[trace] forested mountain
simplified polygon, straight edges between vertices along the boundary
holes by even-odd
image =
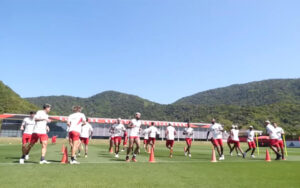
[[[180,99],[173,104],[204,105],[212,106],[217,105],[226,105],[249,106],[256,106],[265,105],[284,102],[291,103],[300,103],[300,79],[274,79],[272,80],[268,80],[256,82],[253,82],[245,84],[233,85],[232,86],[215,89],[202,92]]]
[[[0,82],[0,114],[5,113],[28,113],[32,110],[36,110],[37,108],[36,106],[26,100],[23,99],[10,88],[7,86],[1,81]]]

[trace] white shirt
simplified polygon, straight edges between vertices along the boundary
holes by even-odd
[[[222,132],[223,128],[221,124],[216,123],[211,125],[209,130],[211,131],[213,135],[213,139],[222,139]],[[232,137],[231,139],[233,139]]]
[[[131,122],[134,126],[133,128],[129,128],[128,134],[130,136],[128,137],[139,136],[140,128],[142,123],[141,120],[132,119]]]
[[[186,128],[184,129],[185,137],[188,138],[193,138],[193,128],[189,127],[190,128]]]
[[[144,139],[147,140],[149,139],[149,128],[147,128],[143,131]]]
[[[247,132],[248,137],[247,135],[247,142],[253,142],[254,140],[255,133],[252,129],[251,132],[249,129]]]
[[[231,131],[231,139],[234,141],[239,141],[239,130],[233,129]]]
[[[269,134],[269,138],[272,139],[277,139],[277,135],[274,127],[270,124],[269,123],[266,127],[267,133]]]
[[[30,136],[33,132],[34,127],[36,123],[34,119],[34,118],[27,117],[25,118],[24,119],[22,123],[23,128],[24,126],[24,134],[30,134]]]
[[[84,114],[80,112],[78,112],[71,114],[68,118],[68,122],[70,125],[69,133],[70,132],[74,131],[80,133],[81,133],[81,129],[84,121],[85,122],[86,122],[86,118]]]
[[[91,125],[90,123],[89,125],[88,121],[84,126],[81,127],[81,132],[80,137],[85,138],[89,138],[89,137],[93,131],[93,129]]]
[[[282,140],[282,134],[284,134],[284,130],[280,127],[276,127],[278,128],[275,128],[275,131],[277,135],[277,138],[278,140]]]
[[[167,129],[167,134],[166,139],[169,140],[174,140],[175,138],[175,133],[176,131],[174,127],[172,126],[168,126]]]
[[[49,117],[47,113],[43,110],[39,110],[36,114],[34,118],[35,119],[46,119],[42,121],[36,121],[36,123],[33,130],[33,133],[42,134],[47,134],[47,130],[46,129],[47,125],[47,121]]]
[[[159,129],[158,131],[157,127],[153,126],[150,126],[149,129],[149,137],[152,138],[156,138],[156,134],[160,134]]]
[[[126,131],[125,126],[122,124],[115,124],[112,126],[113,134],[112,136],[115,137],[122,137],[124,131],[125,132]]]

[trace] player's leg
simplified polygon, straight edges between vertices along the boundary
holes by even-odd
[[[140,139],[139,138],[135,138],[134,141],[134,145],[135,143],[136,147],[133,154],[132,161],[135,162],[136,162],[136,156],[139,152],[140,146]]]
[[[129,162],[129,156],[132,150],[133,146],[133,139],[131,138],[129,138],[129,141],[126,155],[126,161]]]
[[[42,141],[42,147],[41,156],[41,160],[39,161],[45,161],[45,158],[47,150],[48,141],[47,140],[43,140],[45,141]]]
[[[231,144],[228,140],[227,143],[227,144],[230,150],[230,154],[232,157],[232,152],[233,150],[231,146]]]
[[[73,144],[71,155],[71,159],[70,163],[73,164],[77,164],[79,163],[75,160],[76,156],[76,153],[78,149],[80,144],[80,140],[79,139],[75,139],[74,137],[73,141],[72,145]]]

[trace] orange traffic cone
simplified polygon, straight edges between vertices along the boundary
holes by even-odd
[[[149,160],[150,163],[155,163],[154,150],[154,149],[152,146]]]
[[[212,157],[211,162],[215,163],[216,161],[217,163],[216,157],[215,150],[213,146],[212,151]]]
[[[268,149],[266,149],[266,157],[265,161],[270,162],[271,162],[270,154],[269,153]]]
[[[68,151],[66,146],[65,148],[62,160],[61,161],[62,164],[67,164],[68,162]]]
[[[61,150],[61,153],[64,154],[65,146],[63,143]]]
[[[113,147],[111,147],[109,153],[113,153]]]

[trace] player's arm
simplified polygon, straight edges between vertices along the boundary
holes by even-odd
[[[50,129],[48,125],[46,127],[46,131],[49,132],[50,132]]]
[[[128,125],[128,128],[134,128],[135,126],[131,121]]]
[[[206,138],[207,142],[208,141],[209,133],[210,135],[210,130],[208,130]]]
[[[166,130],[165,135],[166,138],[168,134],[168,130]]]
[[[22,130],[23,131],[26,123],[23,119],[23,121],[21,125],[20,130]]]

